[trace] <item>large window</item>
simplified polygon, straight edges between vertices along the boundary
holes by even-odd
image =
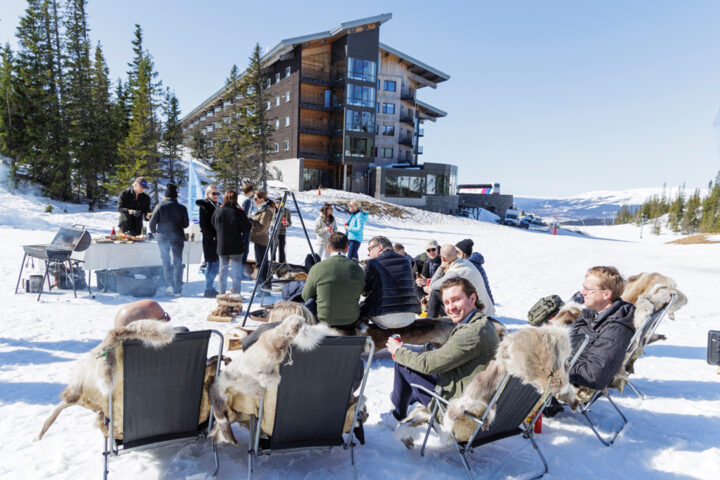
[[[371,112],[362,112],[348,109],[346,112],[346,130],[361,132],[372,132],[374,127],[375,119],[375,115]]]
[[[363,86],[350,83],[347,84],[347,104],[359,106],[372,107],[375,103],[375,97],[376,91],[374,87]]]
[[[380,151],[380,156],[383,158],[393,158],[393,148],[381,148]]]
[[[319,187],[334,187],[333,176],[332,170],[325,169],[305,168],[303,170],[303,181],[305,189],[316,189]]]
[[[426,178],[426,193],[429,195],[434,195],[436,191],[436,175],[427,175]]]
[[[347,73],[349,78],[366,81],[376,82],[376,61],[357,59],[352,57],[348,57],[348,69]]]
[[[385,182],[385,195],[388,197],[404,197],[419,198],[423,195],[425,186],[423,177],[409,176],[401,176],[387,175]]]
[[[395,114],[395,104],[391,103],[383,103],[382,108],[382,113],[387,114]]]
[[[436,194],[441,195],[449,195],[449,180],[447,175],[438,175],[436,185]]]
[[[385,91],[394,92],[396,91],[396,81],[385,80],[384,83],[384,89]]]
[[[394,136],[395,134],[394,125],[383,125],[382,124],[380,133],[385,136]]]
[[[359,137],[345,136],[345,156],[358,157],[370,157],[372,152],[373,143],[372,139]]]

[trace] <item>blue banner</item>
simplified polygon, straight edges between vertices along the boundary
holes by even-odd
[[[200,181],[194,166],[194,162],[190,159],[189,163],[188,174],[188,189],[187,193],[188,205],[191,223],[199,224],[199,208],[195,201],[204,198],[203,191]]]

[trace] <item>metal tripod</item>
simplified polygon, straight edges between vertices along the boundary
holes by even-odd
[[[283,214],[288,197],[292,198],[295,210],[290,210],[290,213],[296,213],[299,219],[314,263],[316,262],[315,255],[303,218],[294,193],[290,191],[284,191],[280,207],[276,210],[271,228],[270,238],[262,259],[256,259],[256,264],[259,264],[258,273],[243,321],[241,326],[245,326],[247,320],[250,313],[250,308],[256,295],[261,279],[261,274],[266,264],[270,262],[270,255],[278,240],[279,230],[282,222]],[[268,265],[268,276],[272,275]]]

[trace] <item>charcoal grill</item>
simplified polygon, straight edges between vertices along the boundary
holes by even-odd
[[[37,300],[39,300],[43,292],[43,286],[47,280],[49,289],[52,290],[52,285],[49,279],[49,270],[51,264],[63,264],[67,263],[68,270],[71,274],[74,295],[77,298],[73,272],[79,261],[71,259],[72,252],[81,252],[85,250],[90,246],[91,238],[84,225],[74,225],[71,227],[61,227],[50,244],[32,245],[23,245],[24,255],[16,287],[15,293],[17,293],[25,263],[28,257],[34,258],[44,261],[45,269]],[[88,291],[92,296],[88,281]]]

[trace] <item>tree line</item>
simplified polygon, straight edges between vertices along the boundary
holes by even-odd
[[[180,118],[180,106],[176,95],[159,80],[152,55],[143,45],[143,29],[136,23],[131,43],[133,55],[125,77],[111,82],[101,43],[91,41],[87,15],[87,0],[29,0],[16,32],[17,44],[15,52],[8,43],[0,48],[0,154],[9,159],[10,181],[17,184],[26,180],[38,184],[46,195],[58,200],[88,203],[90,211],[129,186],[134,178],[141,175],[148,179],[155,202],[159,200],[159,187],[163,182],[184,183],[187,171],[181,160],[184,141]],[[270,131],[265,115],[264,80],[260,60],[260,49],[257,45],[250,59],[249,68],[242,77],[235,65],[227,81],[232,94],[232,111],[211,147],[204,133],[197,128],[189,137],[188,146],[194,157],[209,164],[223,188],[237,188],[245,181],[261,181],[265,187],[265,167]]]
[[[640,224],[653,219],[653,233],[660,233],[660,217],[667,215],[667,227],[672,231],[686,234],[699,233],[720,233],[720,171],[714,181],[709,182],[707,195],[703,196],[698,188],[688,195],[684,186],[679,189],[677,194],[673,199],[666,194],[649,196],[639,207],[621,206],[616,218],[616,224],[633,223]]]

